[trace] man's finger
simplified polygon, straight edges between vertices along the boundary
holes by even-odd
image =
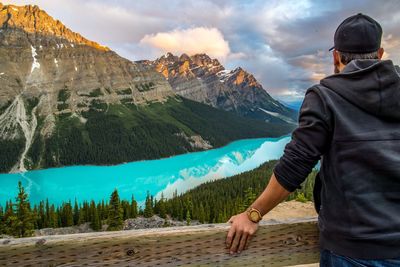
[[[242,234],[242,232],[240,232],[236,231],[235,234],[232,244],[230,248],[230,253],[232,254],[238,251],[237,250],[237,249],[239,245]]]
[[[253,237],[253,235],[248,235],[247,238],[246,244],[244,248],[244,250],[247,250],[250,243]]]
[[[229,248],[231,247],[231,245],[233,238],[235,235],[235,230],[234,226],[232,226],[229,231],[227,235],[226,242],[226,247]]]
[[[241,253],[243,251],[248,240],[248,234],[244,234],[246,233],[242,234],[242,236],[240,240],[240,243],[238,249],[238,253]]]

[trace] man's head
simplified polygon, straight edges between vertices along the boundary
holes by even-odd
[[[381,47],[382,29],[379,23],[370,17],[360,13],[344,20],[338,27],[335,33],[334,40],[334,46],[329,50],[333,50],[333,56],[335,69],[335,73],[339,73],[351,60],[358,59],[381,59],[383,55],[384,51]]]

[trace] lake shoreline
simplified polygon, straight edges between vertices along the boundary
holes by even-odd
[[[224,147],[228,146],[234,143],[243,141],[252,140],[262,140],[267,138],[270,139],[276,139],[278,140],[286,137],[290,137],[292,133],[289,133],[284,135],[276,137],[263,137],[249,138],[234,140],[220,146],[216,146],[212,148],[196,151],[191,151],[184,153],[168,156],[155,159],[146,159],[135,161],[116,163],[118,164],[103,164],[99,165],[93,164],[69,165],[63,166],[58,166],[49,168],[27,169],[26,171],[22,172],[7,172],[9,173],[0,172],[0,176],[6,174],[22,174],[28,172],[39,171],[51,169],[67,168],[74,167],[110,167],[127,164],[141,162],[145,162],[163,160],[167,159],[186,155],[190,154],[203,153],[201,152],[211,151],[216,149],[220,149]]]
[[[139,203],[145,199],[147,192],[156,197],[162,192],[168,199],[175,191],[179,194],[208,181],[226,178],[240,173],[254,169],[269,160],[278,159],[283,153],[284,146],[290,141],[290,134],[279,137],[244,139],[234,141],[225,146],[204,151],[186,153],[167,158],[143,161],[138,161],[109,166],[102,166],[90,165],[61,167],[29,171],[23,173],[5,174],[0,174],[2,185],[0,189],[0,203],[4,203],[8,200],[12,199],[16,196],[17,182],[21,181],[28,193],[32,204],[36,204],[47,199],[56,205],[77,199],[79,203],[90,200],[99,201],[107,199],[112,191],[117,188],[122,198],[129,200],[133,195]]]

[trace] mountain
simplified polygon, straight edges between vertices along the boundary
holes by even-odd
[[[297,113],[294,109],[289,108],[272,98],[252,74],[239,67],[233,70],[226,70],[217,59],[211,59],[207,54],[198,54],[191,56],[184,54],[178,57],[168,52],[167,54],[153,61],[140,61],[139,63],[150,66],[162,74],[163,74],[177,94],[195,101],[204,103],[217,108],[229,111],[233,111],[243,116],[263,120],[269,122],[277,122],[296,123],[297,119]]]
[[[194,102],[175,94],[169,83],[162,74],[143,64],[135,63],[123,58],[108,48],[74,33],[59,21],[54,19],[38,7],[29,5],[25,6],[0,5],[0,172],[11,172],[50,167],[83,164],[114,164],[128,161],[159,158],[187,152],[207,149],[223,145],[235,139],[283,135],[291,131],[294,126],[287,123],[273,124],[261,124],[256,120],[246,119],[229,112],[225,112],[200,103]]]

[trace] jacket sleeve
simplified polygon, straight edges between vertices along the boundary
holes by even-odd
[[[317,92],[311,88],[306,92],[299,114],[299,126],[293,131],[291,141],[285,147],[283,156],[279,160],[273,171],[278,182],[287,190],[291,192],[301,187],[301,183],[305,180],[314,167],[328,148],[331,138],[330,116],[328,114],[326,106]]]

